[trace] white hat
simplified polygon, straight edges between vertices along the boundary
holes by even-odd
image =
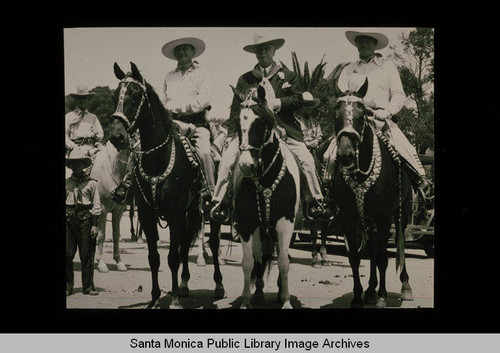
[[[310,92],[306,91],[302,93],[302,97],[304,102],[306,106],[312,106],[313,108],[317,107],[320,103],[320,99],[318,98],[314,98]]]
[[[285,41],[284,39],[280,38],[270,38],[265,36],[267,35],[260,33],[255,33],[253,37],[254,39],[254,43],[249,45],[247,45],[242,49],[244,50],[251,53],[255,53],[255,47],[267,44],[272,44],[276,50],[280,48],[284,45]]]
[[[377,43],[374,49],[379,50],[384,48],[388,45],[389,41],[388,37],[385,35],[381,33],[373,32],[365,32],[351,31],[347,31],[346,30],[345,35],[349,42],[355,46],[357,46],[356,42],[356,38],[359,36],[365,36],[370,37],[376,40]]]
[[[85,165],[84,168],[88,168],[92,163],[91,157],[86,154],[84,150],[79,146],[75,146],[77,147],[74,147],[66,158],[65,161],[66,167],[70,167],[70,163],[75,160],[79,160],[83,161]]]
[[[204,51],[206,47],[205,43],[201,39],[193,37],[186,37],[174,40],[167,43],[162,47],[162,52],[168,59],[176,60],[174,53],[174,48],[180,45],[187,44],[193,46],[195,52],[193,58],[200,56]]]
[[[69,94],[74,97],[77,96],[88,96],[96,94],[93,92],[89,92],[87,85],[81,84],[77,86],[77,88],[76,92],[72,93]]]

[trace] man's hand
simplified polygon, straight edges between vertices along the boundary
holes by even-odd
[[[92,239],[95,239],[98,235],[98,230],[97,226],[92,226],[91,229],[91,235]]]
[[[378,120],[385,120],[389,118],[390,118],[391,114],[388,110],[382,109],[377,109],[379,110],[374,110],[374,118]]]

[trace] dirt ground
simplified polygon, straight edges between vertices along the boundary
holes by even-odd
[[[118,271],[112,255],[111,222],[108,222],[103,257],[109,268],[109,273],[94,272],[94,282],[99,292],[98,296],[83,295],[81,288],[81,274],[78,253],[75,258],[75,286],[74,293],[66,298],[67,309],[79,308],[92,309],[137,309],[144,308],[150,299],[151,285],[151,277],[147,257],[147,247],[145,243],[136,243],[130,241],[130,223],[127,211],[122,218],[120,250],[122,259],[128,271]],[[296,241],[290,249],[291,261],[289,276],[291,303],[294,309],[324,309],[349,308],[352,297],[352,273],[343,243],[333,239],[327,242],[328,265],[315,269],[311,265],[311,243]],[[179,299],[183,308],[194,309],[230,309],[239,308],[241,303],[240,297],[243,287],[243,273],[241,267],[242,252],[240,243],[230,240],[229,227],[223,227],[223,239],[221,243],[221,256],[225,259],[225,263],[221,268],[226,293],[223,299],[216,300],[213,296],[214,289],[212,260],[208,258],[206,266],[197,266],[196,261],[199,243],[192,248],[189,258],[191,278],[189,282],[190,297]],[[406,249],[407,266],[414,297],[414,301],[400,301],[401,284],[395,270],[395,249],[390,247],[386,286],[388,291],[387,308],[434,308],[434,259],[426,256],[423,249]],[[169,243],[168,229],[160,229],[159,249],[161,260],[159,277],[160,287],[163,292],[160,301],[160,309],[168,309],[170,303],[171,277],[167,262]],[[278,269],[274,261],[269,274],[265,279],[265,302],[253,308],[277,308],[281,306],[276,302]],[[362,259],[360,269],[361,279],[364,289],[368,287],[369,269],[369,259]],[[206,248],[210,254],[207,242]]]

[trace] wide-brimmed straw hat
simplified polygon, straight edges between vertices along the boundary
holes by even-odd
[[[359,36],[365,36],[370,37],[375,39],[377,43],[374,49],[379,50],[384,48],[388,45],[389,41],[388,37],[385,35],[381,33],[375,32],[367,32],[351,31],[347,31],[346,30],[345,35],[349,42],[355,46],[357,46],[356,42],[356,38]]]
[[[310,92],[306,91],[304,93],[303,91],[302,97],[305,105],[309,107],[309,106],[314,108],[318,106],[320,103],[320,99],[318,98],[314,98]]]
[[[91,157],[86,154],[84,150],[81,147],[77,146],[68,154],[70,155],[66,157],[65,164],[66,162],[66,167],[70,167],[71,163],[76,160],[80,160],[84,162],[85,166],[83,167],[86,168],[90,166],[92,162]]]
[[[253,37],[254,41],[254,43],[249,45],[247,45],[242,49],[244,50],[251,53],[255,53],[255,51],[256,47],[268,44],[272,44],[276,50],[280,48],[284,45],[285,41],[284,39],[280,38],[269,38],[266,34],[260,33],[255,33]]]
[[[185,44],[191,45],[194,49],[195,53],[194,52],[193,58],[200,56],[204,51],[206,47],[204,41],[198,38],[192,37],[183,37],[185,38],[180,38],[169,42],[165,44],[162,48],[162,52],[168,59],[176,60],[174,53],[175,47]]]
[[[76,92],[72,93],[70,93],[71,96],[76,97],[85,97],[90,96],[95,94],[96,93],[92,92],[89,91],[87,86],[83,84],[81,84],[77,86]]]

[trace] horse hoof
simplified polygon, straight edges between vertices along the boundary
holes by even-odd
[[[377,308],[384,308],[388,305],[387,304],[385,297],[379,297],[377,302],[376,305]]]
[[[103,260],[100,260],[98,264],[97,268],[100,273],[108,273],[109,271],[109,270],[107,266]]]
[[[289,300],[288,300],[283,304],[282,309],[293,309],[293,307],[291,305]]]
[[[179,299],[175,299],[175,301],[174,299],[170,305],[169,304],[169,309],[174,309],[174,310],[178,309],[182,309],[182,307],[179,301],[177,300]]]
[[[222,284],[218,284],[215,289],[214,291],[214,295],[215,299],[223,299],[225,295],[225,290]]]
[[[414,296],[413,295],[412,290],[409,284],[403,284],[401,291],[401,300],[412,301],[414,300]]]
[[[145,241],[141,238],[138,238],[136,242],[138,244],[143,244],[144,242]]]
[[[127,269],[126,265],[122,262],[121,261],[117,263],[117,270],[120,271],[127,271]]]
[[[160,309],[159,301],[156,299],[153,300],[148,304],[146,308],[149,309]]]
[[[414,298],[413,294],[411,290],[401,291],[401,300],[409,301],[413,301],[414,299]]]
[[[363,303],[367,305],[373,305],[377,303],[378,297],[375,291],[366,291],[363,299]]]
[[[254,295],[252,297],[252,303],[255,304],[263,304],[264,302],[265,297],[264,293],[254,293]]]
[[[178,296],[181,297],[189,297],[189,288],[187,287],[179,287],[178,292]]]
[[[361,298],[357,299],[353,299],[351,302],[351,308],[363,308],[363,303],[361,299]]]
[[[203,256],[198,256],[198,257],[196,262],[197,266],[204,267],[202,266],[206,266],[206,262]]]
[[[218,257],[219,265],[224,265],[226,264],[225,259],[221,256]]]
[[[312,263],[312,267],[315,268],[320,268],[322,267],[322,263],[318,254],[316,254],[313,256]]]
[[[253,309],[252,305],[248,303],[249,304],[246,304],[242,303],[240,307],[240,309]]]

